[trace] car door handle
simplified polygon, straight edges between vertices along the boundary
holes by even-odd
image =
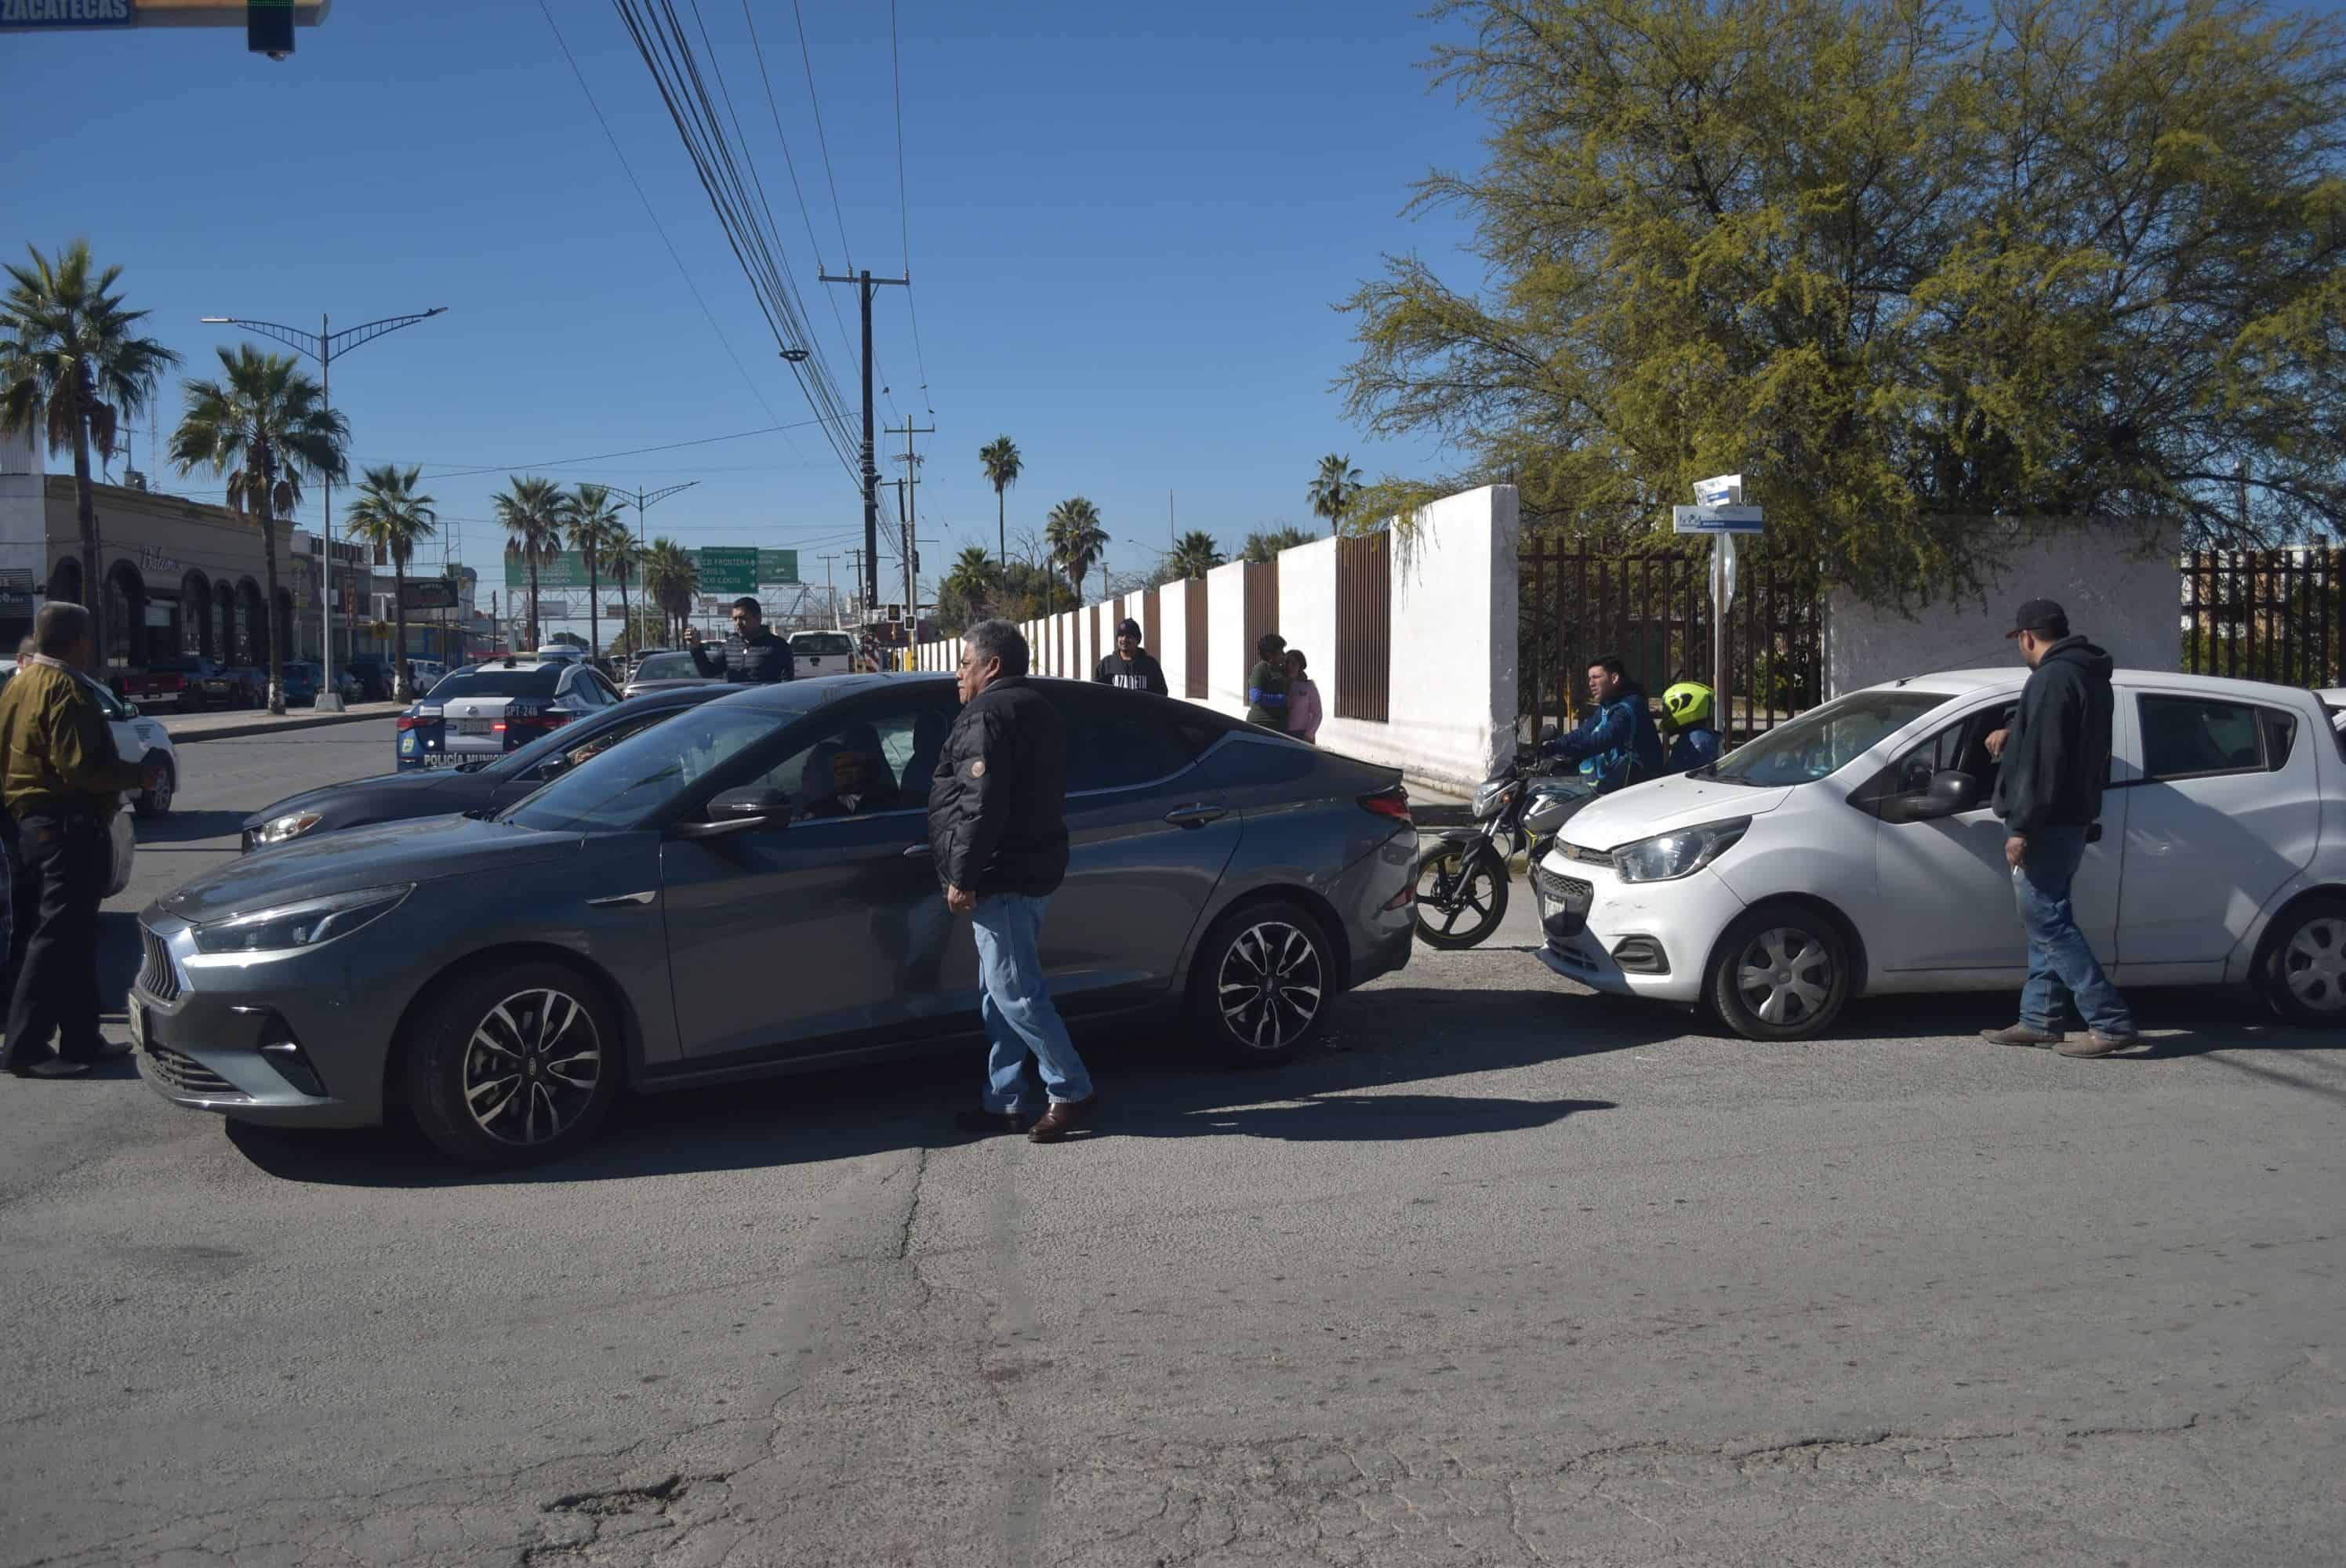
[[[932,847],[924,842],[908,846],[903,852],[903,858],[912,859],[929,858],[933,855]]]
[[[587,908],[603,908],[633,905],[649,905],[658,899],[657,891],[648,891],[591,899],[587,901]]]
[[[1188,829],[1198,828],[1228,815],[1228,809],[1216,806],[1200,804],[1180,808],[1168,813],[1165,820],[1168,823]]]

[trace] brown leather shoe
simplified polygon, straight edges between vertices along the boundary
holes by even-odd
[[[2059,1045],[2066,1038],[2061,1032],[2042,1030],[2023,1022],[2004,1028],[1982,1032],[1982,1037],[1990,1043],[2016,1047],[2051,1047]]]
[[[1027,1135],[1030,1142],[1038,1144],[1054,1143],[1063,1140],[1070,1130],[1089,1123],[1096,1112],[1098,1097],[1096,1094],[1078,1102],[1053,1102]]]
[[[999,1113],[979,1110],[956,1113],[955,1126],[964,1131],[999,1135],[1025,1133],[1032,1124],[1031,1119],[1022,1113]]]
[[[2096,1030],[2090,1032],[2081,1039],[2066,1041],[2055,1047],[2058,1054],[2069,1058],[2091,1058],[2104,1056],[2131,1048],[2143,1043],[2139,1035],[2131,1033],[2120,1036],[2106,1035]]]

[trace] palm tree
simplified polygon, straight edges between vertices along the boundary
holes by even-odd
[[[76,239],[51,259],[30,248],[31,265],[6,268],[13,283],[0,309],[0,434],[28,434],[46,415],[46,436],[51,453],[72,447],[83,586],[102,670],[107,648],[97,514],[89,453],[94,442],[103,460],[110,463],[119,422],[132,419],[151,402],[162,372],[178,362],[178,356],[154,340],[136,336],[133,330],[148,312],[127,311],[114,287],[123,269],[112,266],[94,278],[87,242]]]
[[[1252,565],[1270,563],[1281,551],[1312,541],[1315,535],[1297,526],[1282,524],[1271,529],[1250,532],[1242,543],[1239,557]]]
[[[982,447],[979,454],[985,476],[997,493],[997,562],[1006,569],[1006,514],[1005,499],[1006,489],[1015,484],[1023,471],[1023,457],[1011,438],[1004,433]]]
[[[216,351],[225,373],[221,381],[187,382],[185,412],[169,443],[170,458],[183,473],[206,463],[216,473],[229,471],[227,496],[229,506],[258,516],[264,544],[265,603],[270,713],[283,714],[282,670],[285,637],[274,634],[279,577],[274,523],[299,506],[304,477],[337,480],[345,476],[349,426],[340,413],[326,406],[321,387],[300,370],[292,356],[258,351],[249,346]]]
[[[402,469],[394,464],[365,470],[357,498],[346,514],[346,534],[372,545],[379,558],[387,556],[394,569],[394,697],[403,703],[411,700],[403,590],[405,571],[418,544],[436,532],[435,497],[414,493],[421,477],[420,465]]]
[[[626,651],[633,652],[636,637],[635,619],[628,597],[628,581],[641,570],[643,549],[621,522],[606,542],[602,555],[602,565],[611,575],[621,595],[622,627],[617,645]]]
[[[613,545],[628,541],[628,532],[607,486],[581,483],[565,501],[563,515],[571,548],[578,552],[589,580],[589,657],[600,655],[599,621],[599,572],[607,565]]]
[[[1331,453],[1321,459],[1318,473],[1306,494],[1312,511],[1333,525],[1339,524],[1362,487],[1361,472],[1351,466],[1348,455]]]
[[[495,497],[493,504],[498,520],[507,533],[506,558],[522,563],[527,567],[529,592],[528,629],[531,648],[543,646],[539,618],[539,567],[556,561],[560,554],[565,500],[557,484],[545,478],[511,476],[507,490]]]
[[[670,641],[681,640],[680,626],[688,620],[699,586],[699,566],[693,552],[664,536],[653,541],[647,548],[641,572],[646,596],[660,605],[670,623]]]
[[[1209,571],[1222,565],[1224,558],[1212,536],[1203,530],[1193,530],[1182,535],[1175,545],[1170,556],[1170,564],[1183,578],[1202,577]]]
[[[1101,524],[1096,506],[1086,498],[1078,496],[1061,502],[1046,517],[1046,533],[1054,558],[1066,572],[1079,606],[1082,601],[1082,582],[1093,565],[1099,561],[1109,540]]]

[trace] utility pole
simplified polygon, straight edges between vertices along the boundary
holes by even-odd
[[[328,317],[321,312],[320,331],[316,333],[275,323],[233,318],[201,317],[200,324],[228,324],[271,337],[313,357],[321,365],[321,402],[331,411],[331,364],[336,357],[370,341],[445,312],[447,307],[435,307],[425,311],[376,321],[333,333]],[[313,705],[321,711],[341,711],[343,706],[333,678],[332,618],[333,544],[331,476],[321,476],[324,553],[322,577],[322,679]],[[395,650],[392,660],[394,687],[403,683],[407,657],[404,648]],[[269,695],[273,711],[282,711],[282,691],[273,687]],[[264,621],[274,621],[274,605],[264,613]]]
[[[880,285],[910,286],[909,271],[902,278],[875,278],[867,268],[852,277],[818,273],[821,282],[858,286],[862,318],[862,427],[861,458],[864,518],[864,559],[877,565],[878,482],[874,433],[872,321],[872,290]],[[867,616],[873,601],[866,596]]]
[[[917,626],[917,553],[915,538],[917,471],[919,460],[913,450],[913,437],[919,433],[934,433],[935,426],[920,427],[913,424],[908,415],[906,427],[889,427],[887,433],[905,435],[906,444],[903,459],[906,469],[903,504],[903,548],[906,576],[906,609],[909,624]]]
[[[840,558],[837,554],[818,556],[826,565],[826,590],[834,630],[840,629],[840,619],[836,595],[835,574],[832,564]]]

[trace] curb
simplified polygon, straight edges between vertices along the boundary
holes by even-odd
[[[280,718],[266,716],[252,721],[183,732],[172,729],[167,722],[164,730],[175,747],[212,740],[242,738],[394,718],[401,709],[395,707],[372,711],[333,713]]]

